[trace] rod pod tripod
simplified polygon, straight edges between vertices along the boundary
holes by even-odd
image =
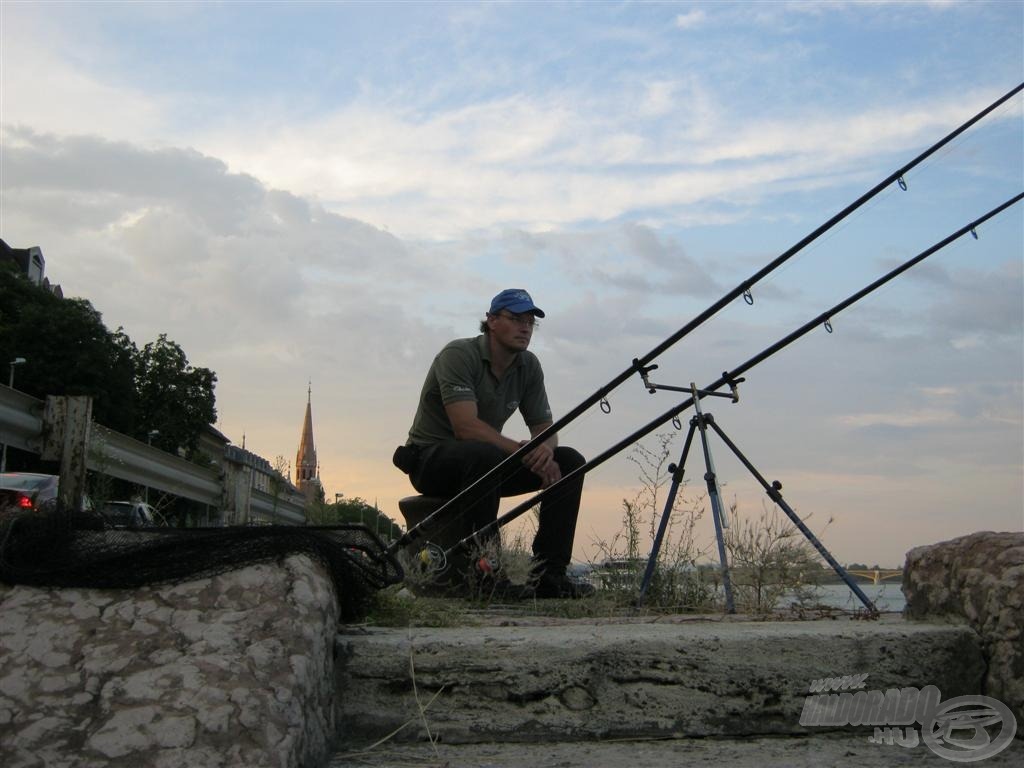
[[[695,432],[699,430],[706,469],[705,478],[713,514],[727,613],[735,613],[735,608],[723,531],[729,524],[707,435],[708,427],[714,431],[764,489],[771,500],[780,507],[794,524],[847,585],[871,614],[878,614],[877,608],[846,571],[783,498],[781,493],[782,485],[778,480],[769,483],[716,422],[712,414],[703,412],[699,400],[704,396],[730,397],[734,403],[738,401],[738,385],[742,379],[728,381],[732,394],[698,390],[693,382],[688,389],[650,383],[647,373],[658,366],[650,366],[641,372],[644,383],[652,394],[659,389],[691,392],[696,415],[691,418],[679,462],[669,466],[672,481],[641,585],[637,605],[642,605],[653,576],[660,551],[679,487],[682,482],[686,463]]]

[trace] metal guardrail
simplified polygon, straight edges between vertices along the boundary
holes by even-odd
[[[94,423],[91,429],[90,448],[85,462],[90,470],[220,508],[225,504],[225,474],[221,469],[203,467],[130,437]],[[42,448],[44,402],[0,384],[0,442],[14,448],[38,454]],[[250,496],[250,512],[283,524],[305,524],[304,506],[288,498],[277,497],[276,504],[273,496],[254,489]]]
[[[87,465],[89,469],[107,475],[218,507],[222,506],[224,495],[223,483],[220,470],[203,467],[155,448],[142,442],[94,423],[92,429]]]
[[[258,514],[262,519],[277,524],[297,524],[301,525],[305,523],[305,514],[304,509],[295,505],[284,498],[279,497],[275,503],[273,495],[253,488],[250,497],[250,513],[254,515]]]
[[[38,454],[41,448],[42,418],[44,405],[42,401],[0,384],[0,442],[14,448]]]

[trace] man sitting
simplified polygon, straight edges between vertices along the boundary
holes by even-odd
[[[538,322],[544,315],[524,289],[507,289],[495,296],[480,326],[481,335],[448,343],[433,360],[425,380],[407,444],[399,449],[408,459],[401,463],[419,494],[452,498],[525,444],[501,434],[512,411],[519,410],[532,437],[538,435],[553,423],[539,359],[527,349]],[[511,466],[466,494],[439,524],[457,526],[463,539],[496,520],[500,497],[533,492],[551,486],[586,462],[575,449],[558,445],[554,434]],[[531,580],[536,598],[577,597],[592,593],[592,587],[575,582],[565,574],[571,556],[583,485],[583,474],[566,482],[541,503],[538,530],[534,540]],[[455,574],[468,566],[467,558],[452,565]]]

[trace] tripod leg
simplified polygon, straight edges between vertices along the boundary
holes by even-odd
[[[706,429],[706,424],[714,421],[700,412],[694,419],[699,427],[707,472],[705,478],[711,503],[714,522],[726,603],[726,613],[735,614],[735,607],[723,530],[726,524],[722,502],[713,460],[707,438]]]
[[[641,584],[639,594],[636,602],[637,606],[642,606],[646,593],[654,574],[656,564],[671,515],[678,489],[682,481],[685,465],[695,431],[696,425],[691,421],[681,454],[678,465],[670,466],[673,476],[663,512]]]
[[[709,420],[710,425],[765,490],[774,503],[781,507],[789,518],[871,613],[879,613],[873,603],[860,588],[846,570],[831,554],[782,497],[781,492],[781,484],[776,481],[770,485],[765,479],[717,424],[713,420]]]

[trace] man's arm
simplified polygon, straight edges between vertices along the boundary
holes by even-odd
[[[476,440],[489,443],[498,447],[510,455],[520,448],[522,443],[506,437],[489,425],[478,418],[476,401],[457,401],[444,406],[457,440]],[[559,468],[553,457],[553,450],[557,443],[557,437],[553,436],[525,455],[522,460],[524,465],[541,478],[543,487],[547,487],[560,479],[561,475]],[[531,436],[535,436],[548,427],[551,421],[530,427]]]
[[[555,460],[555,450],[558,445],[558,433],[556,432],[521,459],[523,463],[533,472],[539,475],[544,482],[544,487],[548,487],[562,479],[562,472]],[[549,421],[529,427],[529,437],[536,437],[553,424]]]
[[[554,460],[553,451],[558,445],[556,432],[530,452],[524,456],[523,461],[530,469],[541,477],[545,488],[561,479],[560,467]],[[531,439],[535,437],[551,426],[552,422],[548,421],[530,426]]]
[[[478,417],[477,403],[472,400],[462,400],[446,404],[444,407],[456,439],[461,440],[476,440],[489,443],[503,449],[508,455],[513,453],[521,446],[518,442],[506,437]]]
[[[551,426],[553,422],[550,421],[538,424],[529,427],[531,436],[531,439],[540,434]],[[555,433],[546,440],[544,441],[543,445],[546,445],[553,450],[558,446],[557,433]]]

